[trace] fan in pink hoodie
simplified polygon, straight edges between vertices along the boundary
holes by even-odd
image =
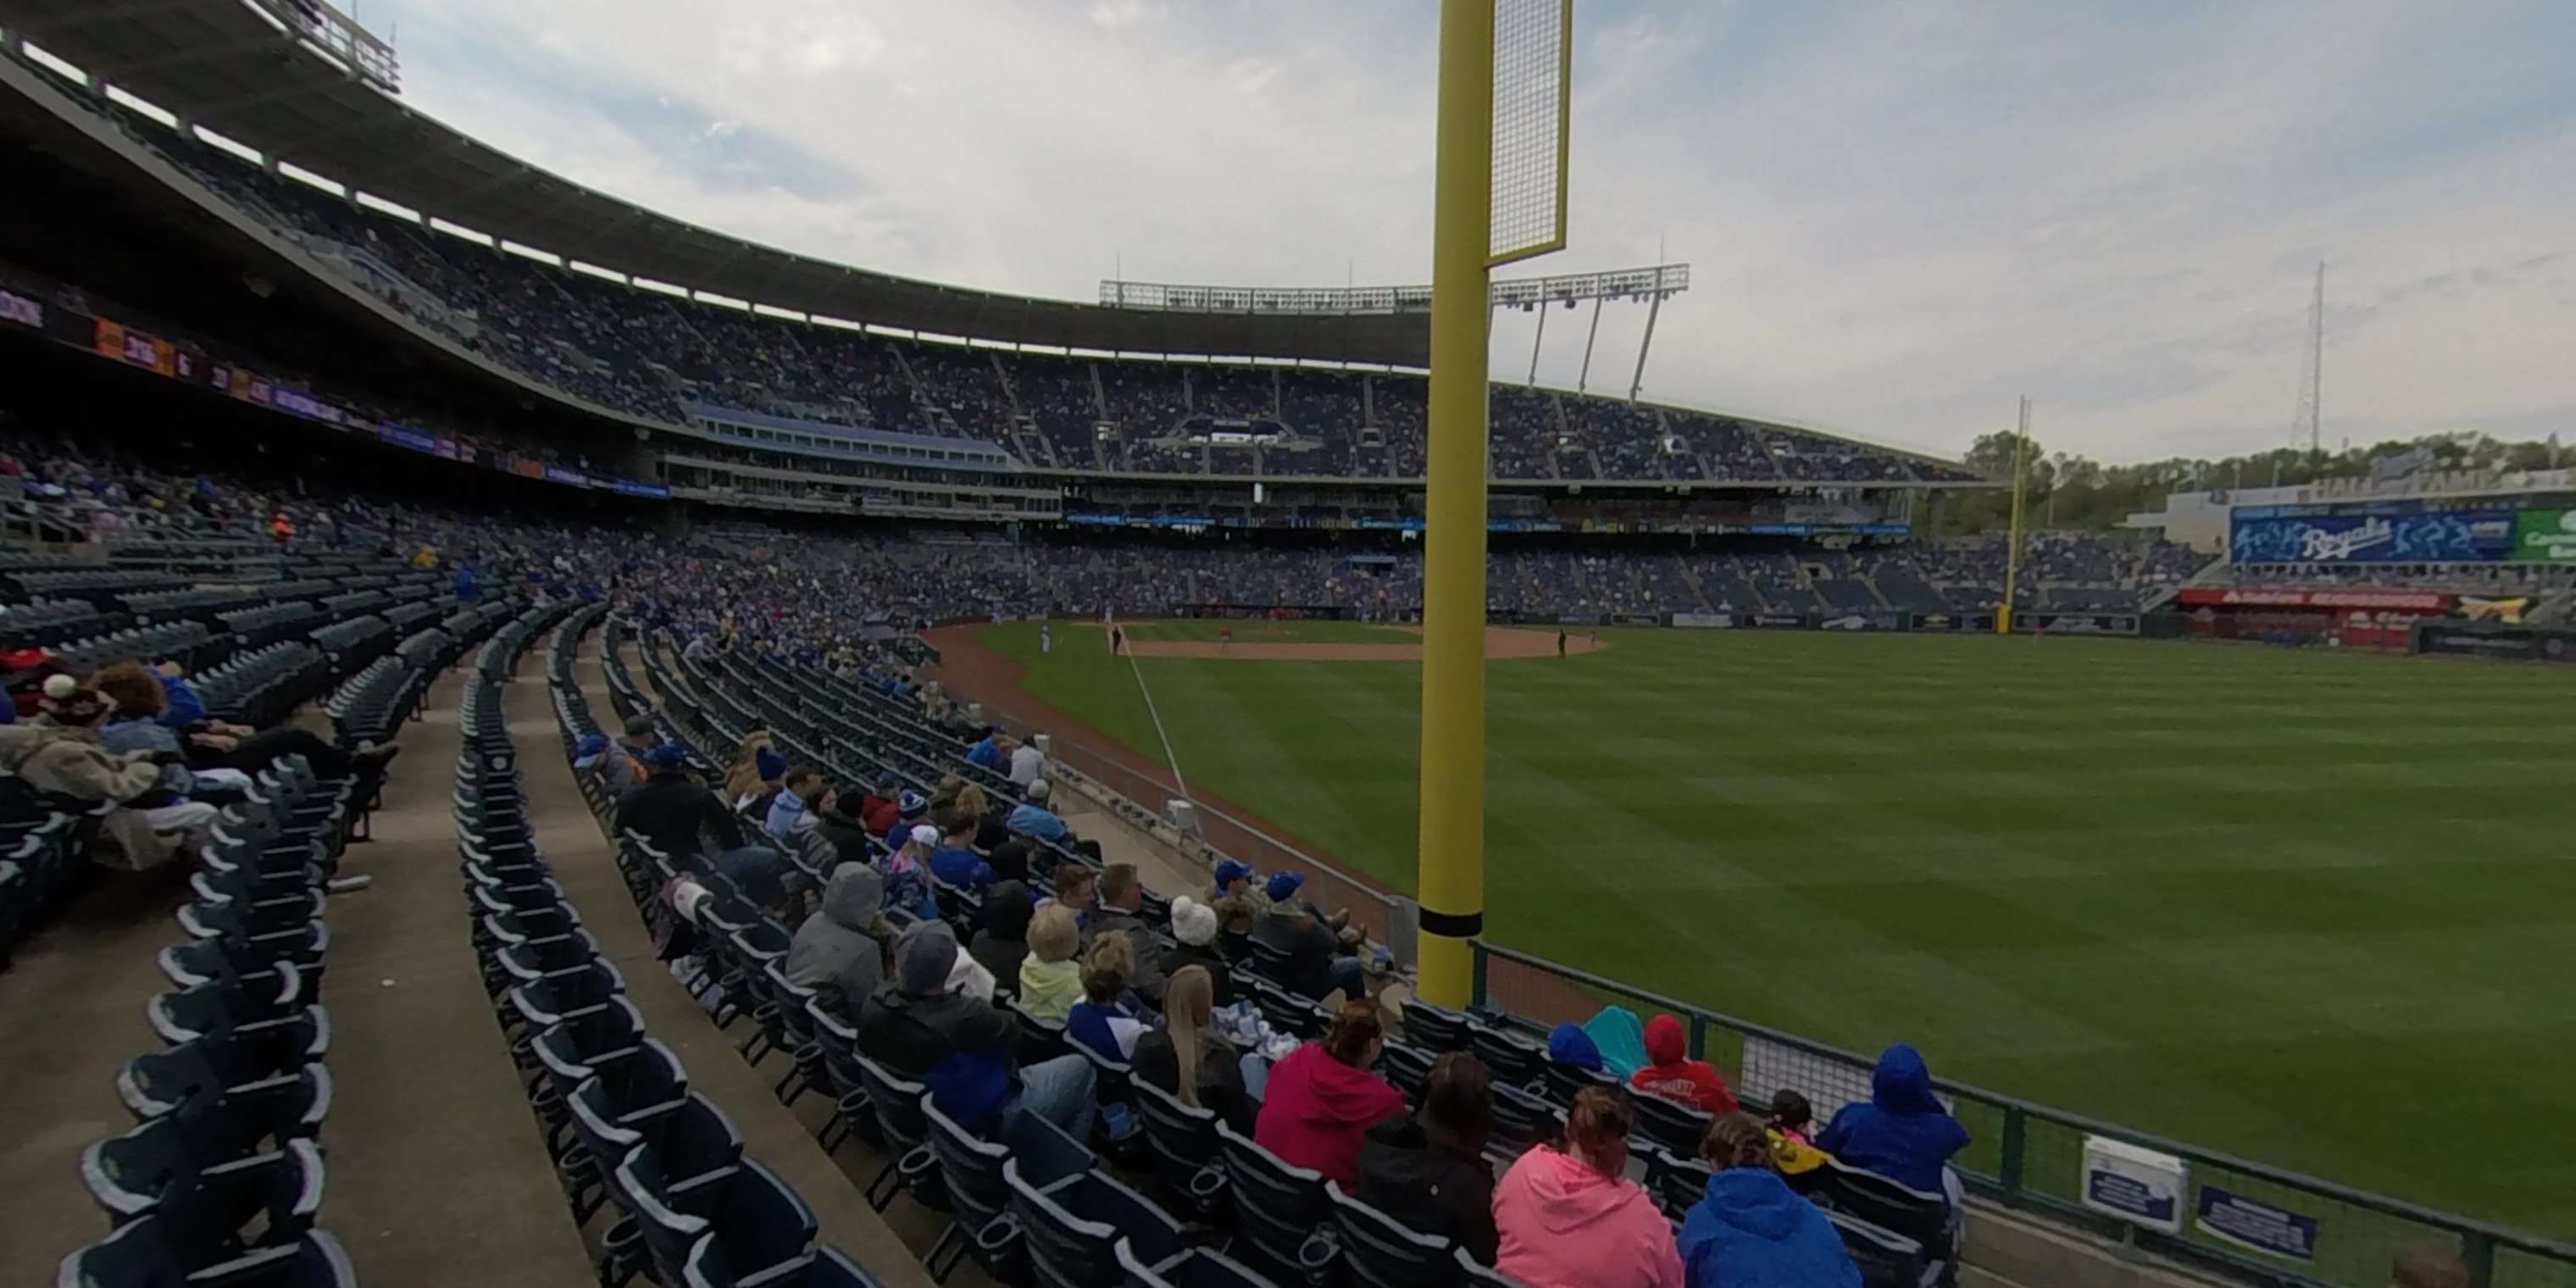
[[[1512,1165],[1495,1189],[1493,1209],[1500,1240],[1495,1270],[1531,1288],[1683,1288],[1684,1274],[1670,1224],[1644,1189],[1624,1176],[1632,1117],[1628,1106],[1607,1089],[1589,1088],[1578,1094],[1567,1120],[1568,1149],[1533,1148]]]

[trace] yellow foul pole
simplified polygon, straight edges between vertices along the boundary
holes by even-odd
[[[2018,566],[2023,545],[2023,528],[2026,467],[2024,459],[2029,441],[2030,402],[2026,396],[2020,402],[2014,458],[2008,534],[2008,551],[2004,601],[1997,613],[1998,633],[2010,634],[2012,628],[2012,617],[2017,585]]]
[[[1493,0],[1443,0],[1440,17],[1429,405],[1419,856],[1420,933],[1417,984],[1423,998],[1453,1008],[1470,1003],[1473,967],[1469,940],[1482,931],[1484,786],[1488,297],[1495,61]]]

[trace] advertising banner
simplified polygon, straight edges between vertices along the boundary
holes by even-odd
[[[2527,611],[2534,601],[2531,596],[2483,597],[2462,595],[2458,602],[2457,611],[2463,618],[2474,621],[2491,621],[2506,624],[2521,624]]]
[[[0,319],[42,330],[45,320],[44,306],[38,301],[4,289],[0,289]]]
[[[175,375],[175,354],[170,342],[140,331],[132,331],[118,323],[101,318],[95,320],[95,348],[99,354],[152,370],[167,376]]]
[[[1995,629],[1994,615],[1990,613],[1956,613],[1935,612],[1913,614],[1909,629],[1920,631],[1951,632],[1989,632]]]
[[[1891,612],[1851,612],[1825,616],[1815,624],[1818,629],[1831,630],[1901,630],[1906,625],[1902,614]]]
[[[1811,620],[1802,614],[1753,613],[1741,615],[1739,619],[1743,625],[1759,628],[1790,629],[1807,628]]]
[[[2412,649],[2417,653],[2459,656],[2476,656],[2528,661],[2576,663],[2576,630],[2447,621],[2425,621],[2414,627]]]
[[[2516,517],[2510,558],[2517,561],[2576,562],[2576,509],[2528,510],[2519,512]]]
[[[2365,608],[2439,613],[2450,608],[2452,596],[2439,591],[2348,588],[2217,587],[2185,587],[2176,595],[2179,603],[2194,606]]]
[[[2355,563],[2448,563],[2504,560],[2513,550],[2516,529],[2515,514],[2500,509],[2391,515],[2353,514],[2265,518],[2232,517],[2230,557],[2237,564]]]
[[[2138,634],[2139,624],[2136,615],[2066,612],[2043,612],[2015,618],[2017,627],[2024,620],[2029,621],[2036,632],[2075,635],[2109,635],[2132,636]]]
[[[1675,627],[1724,629],[1734,626],[1734,615],[1730,613],[1677,612],[1670,615],[1670,624]]]

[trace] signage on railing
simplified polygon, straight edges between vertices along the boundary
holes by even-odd
[[[2097,1135],[2087,1135],[2084,1142],[2082,1200],[2085,1206],[2164,1233],[2180,1233],[2189,1167],[2181,1157]]]
[[[2262,1202],[2210,1183],[2199,1188],[2196,1223],[2202,1232],[2221,1241],[2259,1253],[2304,1262],[2315,1260],[2320,1226],[2317,1218]]]

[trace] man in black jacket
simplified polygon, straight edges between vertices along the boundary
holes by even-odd
[[[953,933],[943,921],[926,921],[907,928],[895,943],[895,977],[879,988],[862,1009],[858,1024],[857,1051],[902,1078],[923,1082],[939,1112],[972,1130],[983,1130],[1012,1110],[1037,1114],[1082,1141],[1088,1141],[1095,1109],[1093,1069],[1081,1055],[1065,1055],[1022,1070],[1015,1065],[1020,1028],[1013,1014],[948,986],[960,955]]]
[[[644,754],[648,776],[620,799],[614,820],[619,830],[640,833],[652,847],[684,868],[695,862],[709,863],[738,886],[746,896],[767,907],[782,902],[785,894],[779,874],[780,856],[775,849],[747,844],[740,820],[724,807],[714,794],[687,771],[684,749],[665,742]]]

